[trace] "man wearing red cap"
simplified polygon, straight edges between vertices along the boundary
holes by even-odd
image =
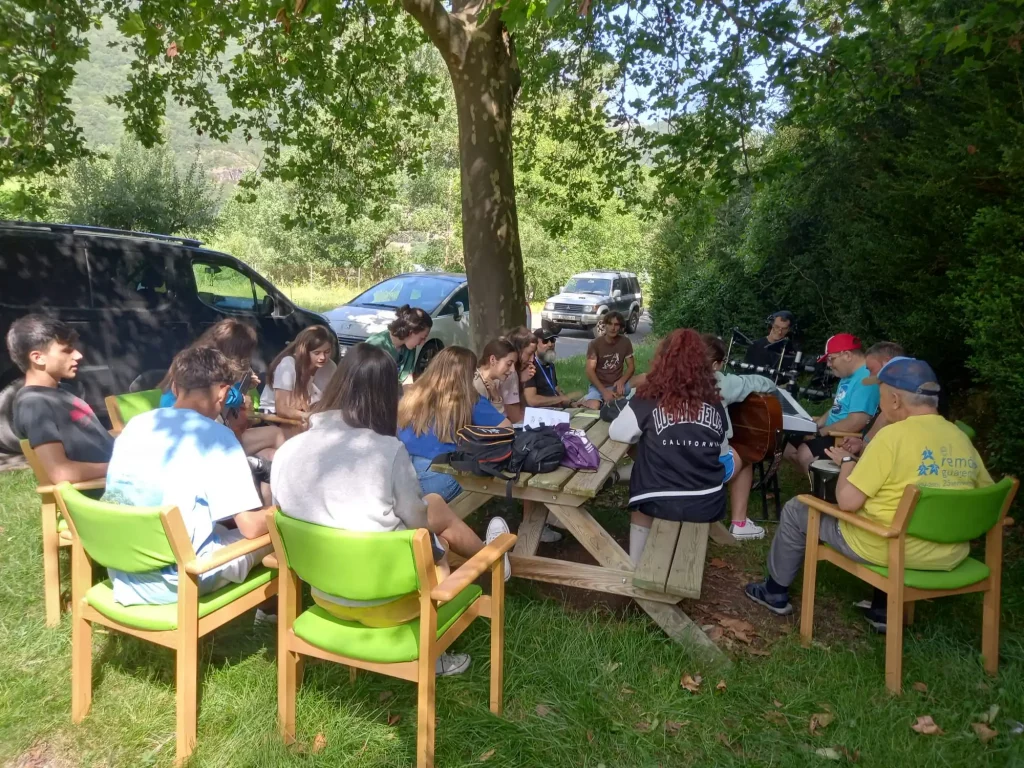
[[[808,440],[787,446],[783,455],[799,464],[803,472],[807,472],[814,460],[827,458],[825,450],[834,446],[834,439],[830,436],[832,432],[861,432],[878,409],[879,401],[879,389],[877,385],[863,382],[870,374],[860,340],[852,334],[840,333],[828,338],[825,354],[818,358],[818,362],[827,362],[829,367],[840,380],[831,410],[815,419],[818,425],[818,433]]]

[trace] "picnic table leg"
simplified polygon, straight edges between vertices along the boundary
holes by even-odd
[[[464,519],[489,501],[492,497],[485,494],[465,491],[451,502],[450,506],[460,519]]]
[[[518,540],[513,550],[514,555],[525,556],[531,556],[535,554],[539,546],[541,534],[542,534],[547,516],[547,509],[541,504],[528,500],[523,500],[523,519],[517,532]]]
[[[561,520],[577,539],[601,565],[611,568],[634,570],[632,562],[628,555],[616,541],[593,518],[583,507],[577,508],[548,504],[548,508]],[[714,642],[676,605],[635,598],[637,602],[674,641],[694,647],[701,654],[716,661],[727,661],[726,657]]]

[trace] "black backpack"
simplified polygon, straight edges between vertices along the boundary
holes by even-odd
[[[614,421],[617,417],[625,408],[629,403],[628,398],[620,398],[603,404],[600,410],[600,417],[603,421],[610,422]]]
[[[551,426],[543,426],[532,429],[526,429],[516,432],[512,447],[512,453],[509,469],[517,475],[523,472],[537,474],[551,472],[558,468],[565,454],[565,448],[560,437]]]
[[[502,473],[509,468],[513,452],[513,441],[516,433],[511,427],[487,427],[470,425],[458,430],[456,437],[456,450],[449,455],[449,462],[454,469],[482,476],[498,477],[502,479],[509,479]]]

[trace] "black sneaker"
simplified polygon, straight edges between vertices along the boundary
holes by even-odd
[[[745,593],[747,597],[776,614],[784,616],[793,613],[793,607],[789,599],[788,593],[782,594],[773,593],[768,591],[766,582],[749,583],[745,588]]]
[[[258,456],[248,456],[247,458],[251,473],[256,481],[269,484],[270,483],[271,461]]]
[[[870,608],[864,614],[867,621],[874,631],[879,634],[886,634],[887,630],[887,613],[886,609]]]

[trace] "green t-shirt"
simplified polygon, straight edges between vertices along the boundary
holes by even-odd
[[[387,329],[367,337],[365,343],[383,349],[389,353],[397,365],[399,374],[399,381],[403,383],[413,374],[416,356],[416,352],[405,347],[397,350],[391,340],[391,335]]]

